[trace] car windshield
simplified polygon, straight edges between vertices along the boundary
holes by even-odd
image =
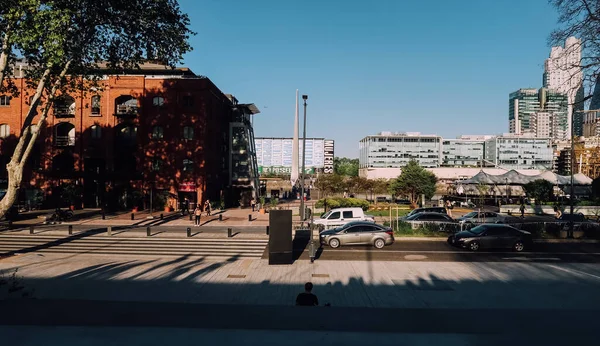
[[[422,211],[418,209],[415,209],[411,211],[407,214],[406,218],[407,216],[407,218],[417,214]]]
[[[472,218],[477,217],[478,213],[479,212],[471,212],[469,213],[464,215],[463,218]]]
[[[330,216],[332,212],[331,210],[321,215],[321,218],[324,219],[328,218],[329,216],[329,214]]]
[[[469,230],[468,231],[468,232],[479,235],[480,234],[482,234],[487,228],[485,226],[481,225],[479,226],[477,226]]]

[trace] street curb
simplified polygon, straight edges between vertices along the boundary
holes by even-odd
[[[533,239],[534,243],[580,243],[595,244],[600,243],[600,240],[590,239]],[[445,237],[403,237],[395,236],[396,241],[445,241],[448,239]]]

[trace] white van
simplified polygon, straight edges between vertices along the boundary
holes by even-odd
[[[314,219],[314,224],[318,225],[321,229],[328,229],[342,226],[350,222],[357,221],[365,221],[374,222],[373,218],[365,215],[362,208],[356,207],[350,208],[338,208],[332,209],[323,215],[318,219]]]

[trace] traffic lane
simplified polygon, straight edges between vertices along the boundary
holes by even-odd
[[[413,252],[434,251],[461,251],[461,249],[450,245],[445,239],[435,240],[417,240],[403,241],[402,238],[396,238],[394,244],[387,246],[382,249],[376,251],[409,251]],[[534,242],[532,249],[528,249],[527,252],[556,253],[556,252],[571,253],[600,253],[600,243],[582,243],[572,242],[546,243]],[[377,250],[373,246],[365,245],[366,246],[345,246],[340,249],[348,250]],[[492,249],[481,251],[502,252],[510,252],[510,249]]]
[[[318,250],[316,260],[364,261],[409,261],[446,262],[558,262],[581,263],[600,263],[600,253],[550,253],[528,252],[519,253],[500,251],[494,251],[470,252],[459,249],[451,249],[448,251],[405,251],[404,250],[386,251],[365,247],[361,249],[350,249],[346,248],[334,249],[324,247]],[[302,254],[295,254],[296,259],[310,259],[307,251],[303,251]]]

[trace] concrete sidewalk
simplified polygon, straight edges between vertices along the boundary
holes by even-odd
[[[318,261],[312,264],[308,261],[296,261],[293,265],[269,266],[267,260],[258,259],[210,261],[200,257],[183,256],[170,259],[109,256],[42,254],[32,253],[0,260],[0,269],[6,275],[16,268],[25,288],[32,290],[37,299],[80,299],[130,301],[184,302],[204,304],[255,304],[290,305],[306,280],[314,282],[315,291],[322,303],[329,302],[334,306],[396,308],[566,309],[600,309],[600,300],[596,299],[600,284],[600,264],[538,263],[432,262]]]

